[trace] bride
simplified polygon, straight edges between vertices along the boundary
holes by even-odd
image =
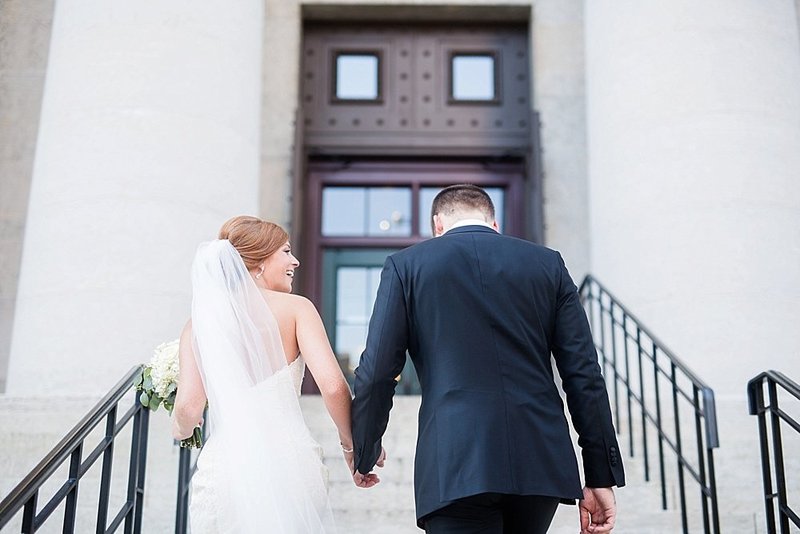
[[[217,240],[199,245],[192,268],[192,317],[181,333],[179,385],[174,410],[173,435],[179,440],[190,436],[208,403],[208,438],[198,458],[198,469],[192,479],[190,518],[192,534],[217,533],[326,533],[335,531],[327,493],[327,470],[322,461],[322,450],[310,434],[301,414],[298,398],[306,364],[320,388],[325,406],[337,428],[345,460],[353,473],[353,450],[350,419],[351,394],[329,344],[320,316],[309,299],[291,294],[293,275],[300,262],[293,256],[287,233],[275,224],[250,216],[237,216],[224,223]],[[369,487],[379,482],[375,475],[370,475]]]

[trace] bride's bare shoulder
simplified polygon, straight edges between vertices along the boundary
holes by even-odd
[[[311,309],[316,310],[312,302],[307,298],[303,296],[294,294],[272,291],[265,291],[264,294],[268,303],[275,313],[285,314],[295,316],[306,313]]]

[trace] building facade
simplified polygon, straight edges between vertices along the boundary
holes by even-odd
[[[577,283],[591,271],[721,395],[742,396],[747,378],[770,367],[800,378],[800,160],[800,45],[797,0],[640,2],[615,0],[359,1],[242,0],[232,3],[5,0],[0,5],[0,147],[2,271],[0,275],[0,376],[9,395],[63,395],[105,392],[130,366],[148,359],[154,345],[176,336],[188,316],[191,298],[188,271],[196,244],[212,238],[230,215],[255,214],[286,226],[301,257],[297,290],[317,302],[345,372],[357,365],[380,269],[386,254],[429,237],[427,208],[439,187],[467,181],[485,186],[496,201],[502,231],[560,249]],[[414,392],[414,373],[407,373],[400,390]]]

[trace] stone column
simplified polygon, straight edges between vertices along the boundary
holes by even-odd
[[[10,351],[10,346],[27,208],[44,85],[54,4],[54,0],[6,0],[0,3],[0,98],[0,199],[0,392],[4,392]]]
[[[99,0],[62,0],[56,6],[26,230],[9,369],[8,392],[15,394],[83,394],[104,392],[135,363],[149,360],[154,345],[177,336],[190,311],[190,265],[197,242],[215,237],[219,226],[231,215],[258,211],[263,9],[261,0],[191,2],[187,0],[130,2]]]
[[[300,2],[296,0],[265,0],[265,20],[263,66],[263,96],[261,154],[261,182],[264,186],[260,198],[260,213],[262,217],[281,225],[290,232],[294,244],[300,247],[293,223],[298,221],[292,208],[299,205],[301,199],[293,199],[294,194],[301,192],[304,180],[302,164],[303,152],[302,139],[294,129],[303,127],[295,124],[298,113],[298,99],[300,80],[302,25]]]
[[[721,395],[731,395],[744,402],[746,380],[766,368],[776,368],[800,380],[800,197],[800,48],[794,0],[749,1],[741,0],[642,2],[636,0],[594,0],[586,3],[587,89],[592,271]]]
[[[560,250],[572,276],[578,284],[589,269],[590,234],[589,229],[586,145],[586,116],[583,7],[583,0],[537,0],[533,7],[530,26],[534,107],[540,112],[541,130],[545,227],[545,245]]]

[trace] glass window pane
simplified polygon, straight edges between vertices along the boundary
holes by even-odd
[[[367,189],[360,187],[327,187],[323,189],[322,210],[322,235],[327,236],[361,236],[365,235],[366,210],[367,206]]]
[[[419,204],[420,208],[419,217],[420,235],[424,237],[432,237],[431,218],[430,212],[433,200],[442,187],[423,187],[420,191],[420,200]],[[501,232],[503,231],[504,221],[504,192],[503,188],[497,187],[488,187],[483,189],[489,194],[495,208],[495,217]]]
[[[495,99],[495,61],[492,55],[453,55],[451,67],[452,91],[452,98],[456,100],[467,100],[490,101]]]
[[[374,100],[379,98],[379,59],[377,55],[361,54],[338,54],[336,58],[336,82],[335,95],[338,99],[357,100]]]
[[[335,353],[340,362],[346,362],[347,368],[342,370],[350,376],[358,365],[362,353],[365,347],[365,343],[367,331],[367,325],[355,325],[337,324],[336,329],[336,344]]]
[[[337,270],[336,323],[357,324],[364,324],[369,312],[364,309],[369,285],[368,274],[365,268],[342,267]]]
[[[367,330],[376,297],[381,268],[371,267],[341,267],[337,269],[336,304],[336,336],[335,351],[340,360],[347,360],[350,373],[357,366],[361,355],[365,347]]]
[[[368,192],[369,218],[367,236],[411,236],[411,192],[410,188],[392,187],[385,188],[370,188]]]

